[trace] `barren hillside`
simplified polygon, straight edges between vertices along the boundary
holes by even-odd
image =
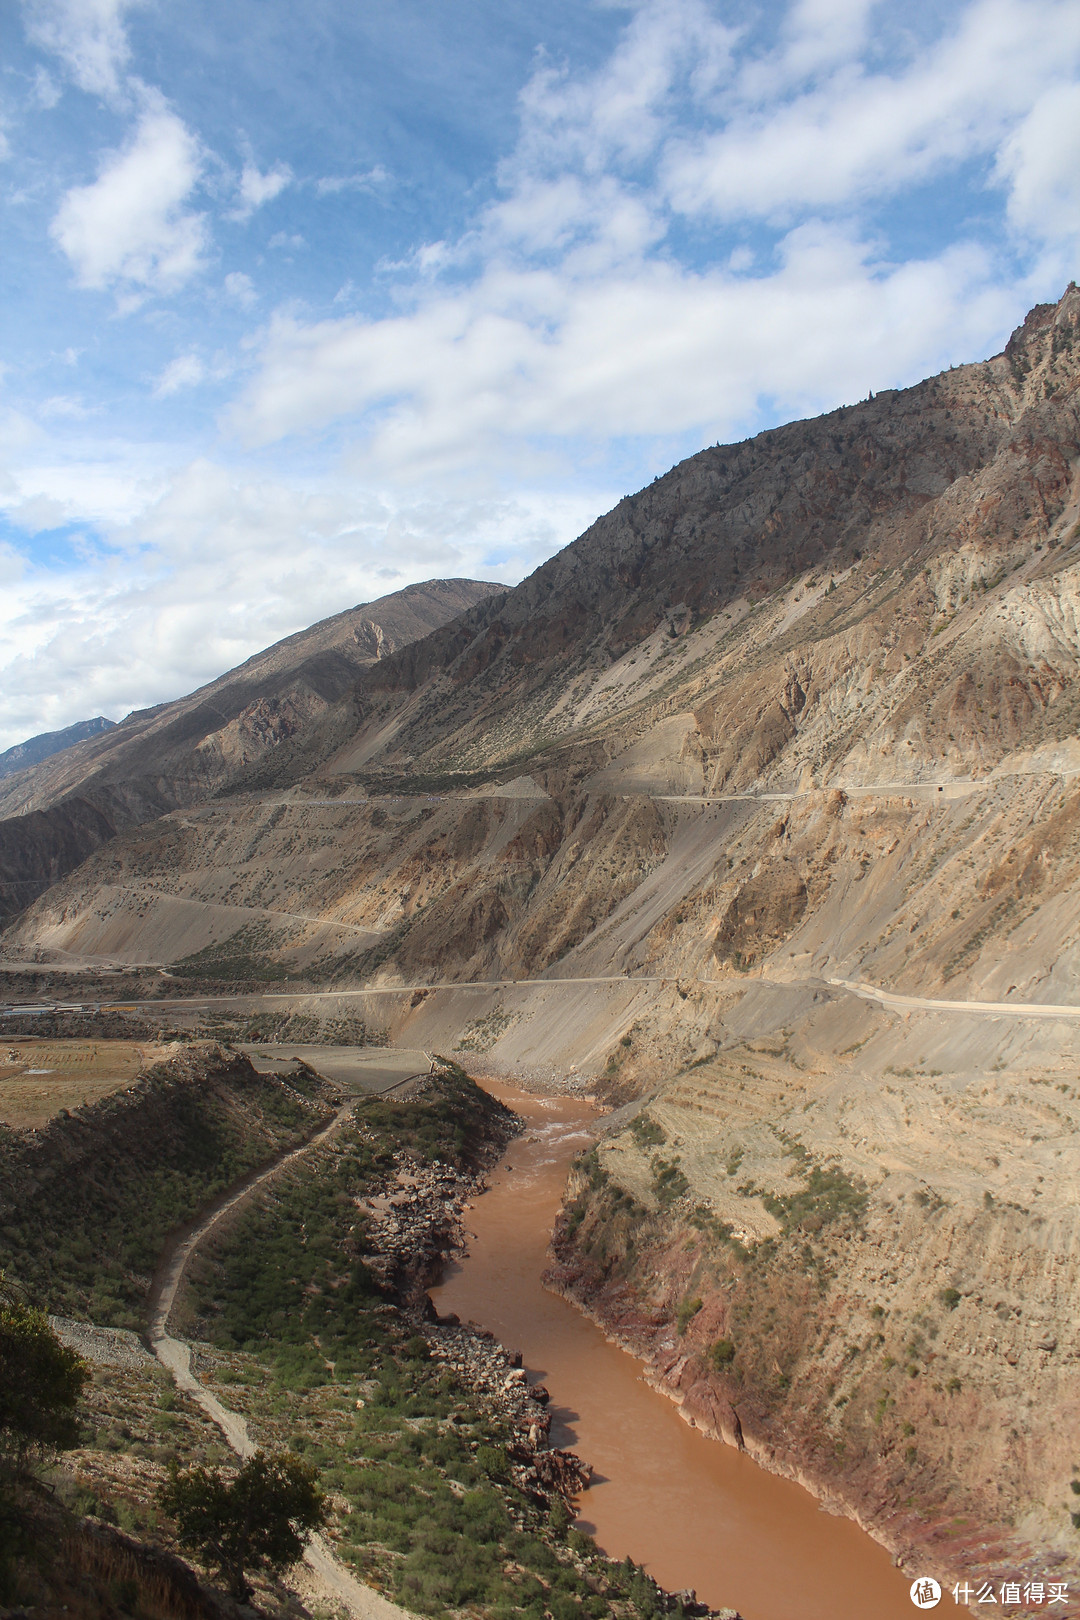
[[[560,1241],[560,1282],[652,1361],[657,1379],[701,1422],[746,1444],[860,1517],[917,1568],[1074,1573],[1080,1568],[1069,1487],[1080,1464],[1080,1236],[1075,1188],[1080,1182],[1080,788],[1080,292],[1071,286],[1058,304],[1037,307],[999,356],[732,447],[706,449],[619,506],[529,580],[367,668],[307,727],[248,764],[231,791],[117,837],[39,899],[5,935],[8,958],[172,966],[179,986],[257,989],[288,977],[297,1000],[320,991],[411,1046],[464,1048],[494,1067],[579,1076],[622,1104]]]
[[[102,729],[25,768],[0,775],[0,892],[0,915],[12,915],[119,829],[217,794],[285,740],[303,733],[351,686],[360,670],[437,627],[502,587],[468,580],[434,580],[340,613],[267,649],[188,697],[128,716],[120,725]]]

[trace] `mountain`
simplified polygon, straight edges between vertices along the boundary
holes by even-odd
[[[437,580],[413,586],[334,616],[276,644],[187,697],[130,715],[121,723],[7,777],[0,786],[0,905],[9,916],[121,829],[220,792],[284,740],[298,736],[352,686],[360,670],[425,635],[503,586],[467,580]]]
[[[142,827],[32,908],[13,937],[96,955],[169,962],[257,924],[267,967],[310,968],[309,924],[336,935],[321,976],[395,974],[453,979],[750,965],[786,953],[885,977],[893,986],[1054,999],[1076,986],[1079,945],[1056,924],[1022,953],[1000,949],[1019,911],[1054,904],[1073,881],[1069,785],[1079,764],[1077,327],[1080,293],[1072,286],[1058,304],[1037,307],[998,356],[743,443],[701,452],[628,499],[512,591],[472,586],[473,604],[429,634],[369,639],[355,657],[357,623],[346,615],[284,644],[181,703],[140,717],[8,783],[22,830],[36,813],[75,806]],[[909,927],[913,892],[888,886],[883,852],[907,848],[890,833],[859,834],[839,865],[834,828],[855,824],[819,805],[901,799],[966,816],[1010,793],[1026,806],[1046,782],[1047,808],[1065,783],[1065,806],[1046,835],[995,822],[958,909],[939,851],[918,927]],[[414,814],[350,801],[372,794],[452,794]],[[343,803],[303,812],[271,801],[282,795]],[[151,821],[157,810],[200,804],[198,819]],[[754,849],[728,869],[718,856],[734,838]],[[322,829],[314,845],[294,832],[315,819]],[[175,939],[162,919],[171,905],[182,919]],[[933,817],[919,835],[928,848],[937,835]],[[851,859],[862,887],[845,888]],[[771,818],[759,847],[756,817]]]
[[[650,1375],[690,1416],[859,1518],[912,1568],[948,1576],[1080,1578],[1071,1484],[1080,1465],[1080,1202],[1080,291],[1033,310],[999,355],[836,411],[693,456],[617,507],[515,589],[486,599],[351,676],[305,725],[236,766],[213,798],[121,833],[38,899],[4,936],[9,958],[167,965],[189,989],[290,982],[297,1010],[346,1011],[414,1048],[471,1052],[470,1062],[596,1088],[617,1112],[572,1187],[553,1280],[650,1362]],[[340,989],[342,999],[305,1004],[304,988]]]
[[[37,735],[0,753],[0,778],[6,777],[27,767],[32,766],[86,739],[97,735],[113,727],[116,723],[100,716],[93,719],[79,722],[61,730]]]

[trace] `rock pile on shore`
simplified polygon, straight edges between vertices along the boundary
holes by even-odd
[[[542,1385],[530,1383],[520,1354],[512,1354],[487,1331],[472,1324],[462,1325],[456,1317],[439,1318],[424,1289],[437,1278],[448,1256],[466,1249],[463,1216],[467,1205],[487,1188],[484,1174],[459,1171],[437,1160],[429,1165],[403,1154],[396,1163],[394,1175],[379,1193],[368,1197],[361,1207],[367,1219],[365,1263],[386,1287],[393,1290],[436,1356],[473,1389],[482,1392],[492,1412],[509,1425],[516,1435],[512,1459],[522,1487],[570,1503],[588,1484],[591,1470],[577,1456],[549,1446],[548,1392]]]
[[[432,1354],[472,1390],[481,1394],[491,1416],[511,1428],[514,1438],[507,1448],[514,1483],[544,1507],[559,1499],[572,1511],[591,1478],[591,1467],[575,1454],[550,1445],[549,1395],[544,1385],[530,1382],[521,1354],[507,1349],[491,1332],[473,1323],[463,1324],[455,1315],[439,1316],[426,1290],[438,1277],[448,1257],[466,1251],[465,1209],[487,1186],[483,1170],[470,1174],[437,1161],[429,1164],[403,1152],[378,1193],[369,1195],[360,1206],[366,1217],[365,1264],[398,1299],[404,1316],[427,1341]],[[712,1610],[689,1590],[675,1594],[664,1591],[641,1570],[639,1577],[655,1589],[656,1611],[717,1620],[740,1620],[734,1609]]]
[[[395,1175],[380,1193],[369,1197],[359,1206],[366,1217],[368,1242],[365,1263],[385,1286],[394,1290],[407,1304],[415,1303],[421,1291],[437,1277],[448,1256],[464,1247],[461,1216],[465,1205],[487,1187],[482,1172],[472,1176],[439,1162],[423,1164],[410,1157],[400,1156]]]

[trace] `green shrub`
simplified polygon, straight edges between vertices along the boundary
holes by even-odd
[[[703,1300],[699,1297],[683,1299],[676,1312],[676,1325],[677,1331],[680,1336],[684,1335],[690,1322],[703,1307]]]
[[[659,1203],[665,1208],[675,1202],[689,1191],[689,1182],[681,1170],[679,1155],[668,1161],[664,1160],[658,1155],[652,1159],[652,1184]]]
[[[646,1112],[640,1112],[631,1122],[629,1128],[637,1144],[642,1147],[663,1145],[667,1139],[666,1134],[661,1126]]]

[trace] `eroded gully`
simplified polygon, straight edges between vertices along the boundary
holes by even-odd
[[[641,1364],[614,1344],[580,1311],[541,1285],[551,1231],[572,1157],[585,1145],[595,1124],[596,1112],[580,1099],[533,1097],[498,1081],[484,1085],[528,1120],[528,1133],[514,1142],[490,1178],[490,1190],[467,1211],[468,1257],[450,1267],[432,1294],[438,1309],[489,1329],[509,1348],[522,1351],[531,1378],[551,1391],[552,1443],[574,1450],[593,1466],[594,1482],[580,1501],[580,1522],[610,1557],[631,1556],[670,1591],[691,1587],[711,1606],[735,1605],[746,1620],[906,1620],[913,1614],[908,1579],[895,1569],[887,1552],[851,1521],[826,1514],[804,1488],[765,1471],[748,1457],[688,1427],[670,1401],[645,1384]],[[936,1613],[962,1612],[945,1596]]]

